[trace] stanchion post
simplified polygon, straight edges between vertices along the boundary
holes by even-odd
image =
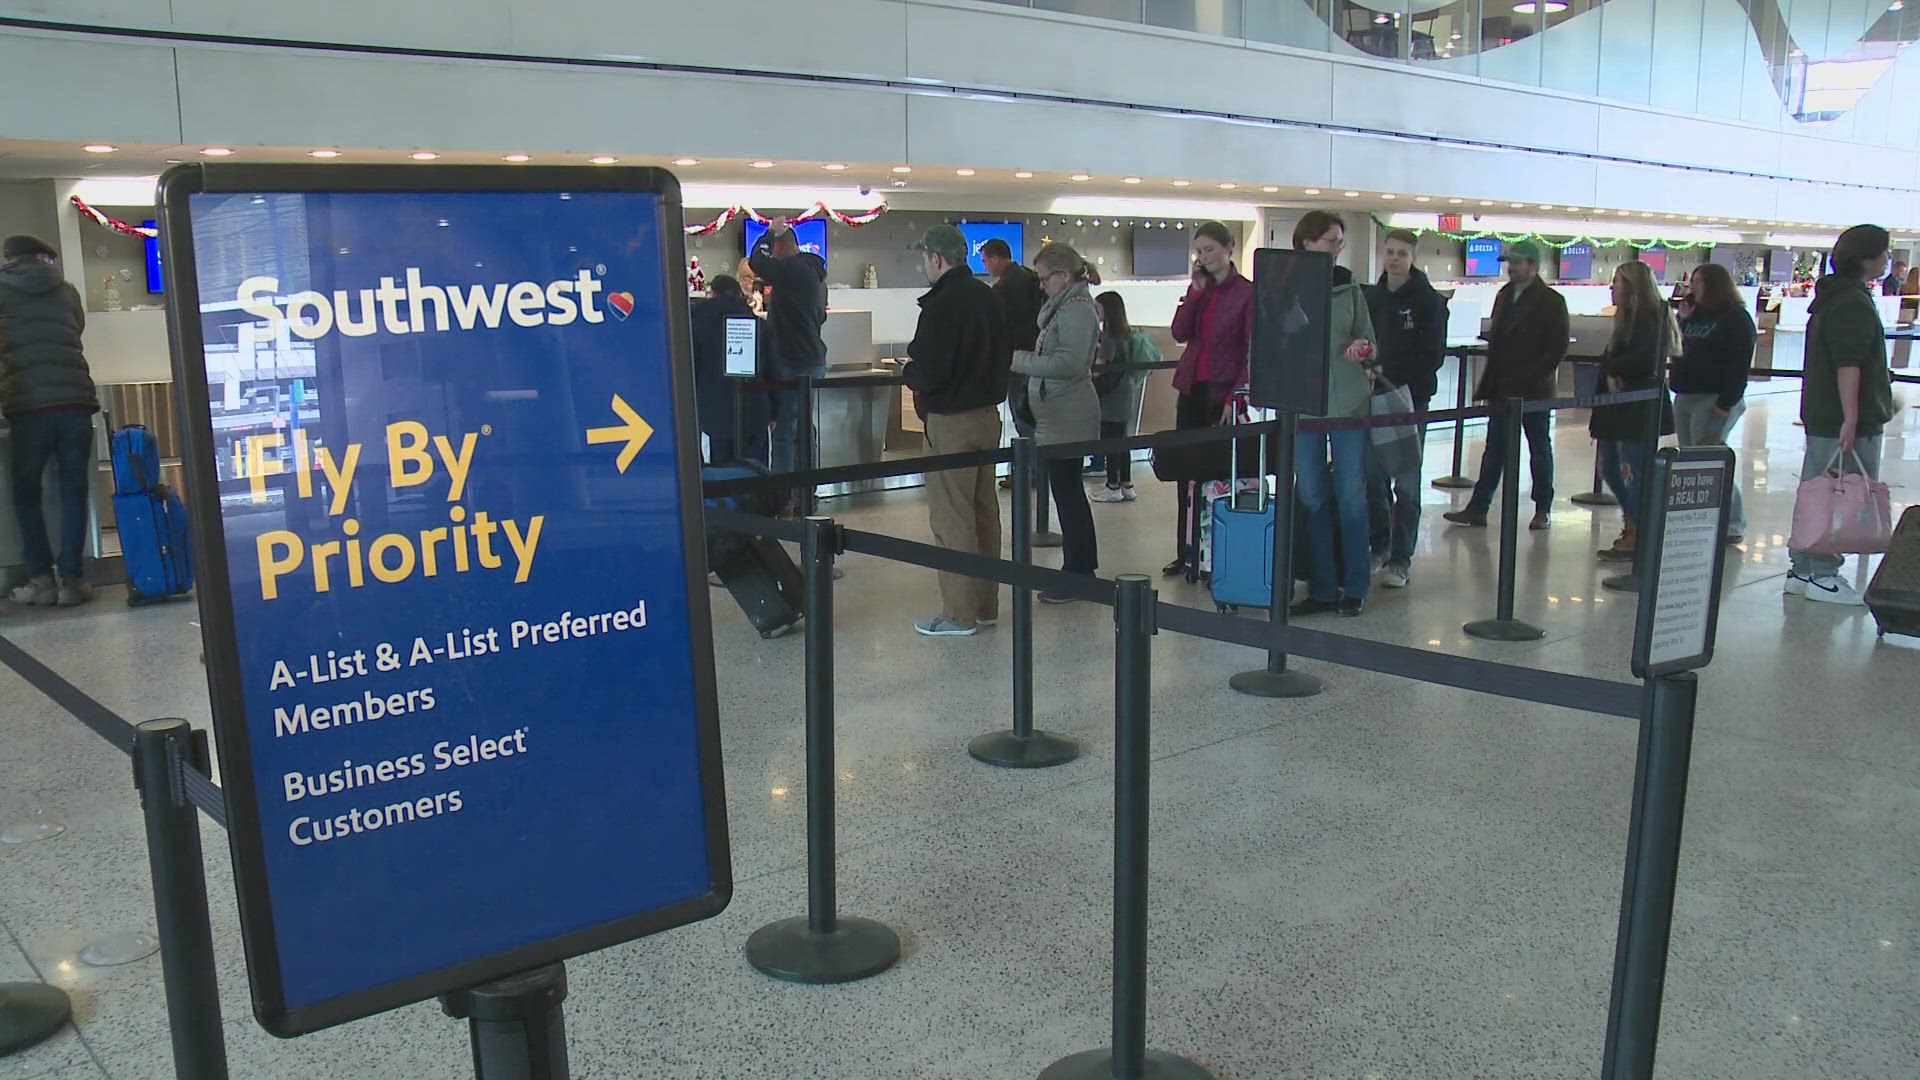
[[[1151,697],[1151,637],[1157,632],[1156,595],[1145,575],[1123,575],[1118,578],[1115,611],[1115,850],[1112,1006],[1112,1046],[1083,1052],[1058,1060],[1040,1074],[1040,1080],[1211,1080],[1212,1073],[1186,1058],[1146,1049]]]
[[[1648,680],[1638,748],[1621,909],[1601,1080],[1651,1080],[1653,1071],[1671,929],[1698,685],[1692,671]]]
[[[834,744],[833,563],[841,548],[841,532],[829,517],[808,517],[803,524],[802,554],[805,565],[806,743],[808,914],[765,925],[751,936],[744,949],[749,962],[764,974],[799,983],[839,983],[863,979],[886,971],[900,959],[899,936],[888,926],[870,919],[839,916],[837,909],[834,785],[836,781]]]
[[[1501,543],[1496,618],[1466,623],[1462,628],[1469,636],[1494,641],[1532,641],[1544,637],[1544,630],[1515,618],[1514,613],[1519,529],[1522,440],[1525,401],[1517,396],[1506,399],[1500,415],[1489,420],[1503,424],[1508,447],[1503,470],[1500,533]]]
[[[1278,627],[1287,626],[1293,586],[1294,469],[1297,416],[1289,412],[1279,412],[1274,455],[1275,494],[1272,551],[1272,593],[1269,606],[1269,624]],[[1312,675],[1288,669],[1288,654],[1277,645],[1271,645],[1264,668],[1234,674],[1228,682],[1232,689],[1253,696],[1272,698],[1293,698],[1317,695],[1325,688],[1322,680]],[[1196,502],[1195,514],[1204,508]],[[1264,475],[1259,482],[1266,483]]]
[[[469,1020],[470,1041],[476,1080],[569,1080],[570,1075],[563,1009],[568,990],[564,964],[556,963],[440,997],[442,1009],[450,1017]]]
[[[207,740],[182,718],[164,718],[137,725],[133,764],[144,815],[175,1071],[180,1080],[226,1080],[228,1070],[207,899],[198,813],[185,792],[184,771],[189,765],[205,773],[210,770]]]
[[[796,467],[802,473],[810,473],[816,468],[815,434],[815,380],[810,374],[800,376],[801,409],[797,428]],[[811,482],[801,488],[796,506],[799,516],[809,517],[814,514],[816,506],[816,488]]]
[[[1081,749],[1071,738],[1033,729],[1033,590],[1022,585],[1012,586],[1012,728],[978,736],[968,743],[969,755],[984,763],[1007,768],[1034,768],[1055,766],[1076,760]],[[1031,504],[1017,493],[1012,500],[1011,545],[1012,561],[1023,568],[1032,564]],[[1024,491],[1035,470],[1036,456],[1031,438],[1017,437],[1012,442],[1014,491]]]
[[[1449,475],[1437,478],[1430,482],[1433,487],[1446,489],[1471,488],[1475,481],[1462,475],[1463,463],[1465,417],[1455,417],[1454,424],[1451,471]],[[1463,349],[1456,353],[1458,363],[1456,393],[1456,409],[1465,409],[1468,404],[1468,388],[1474,367],[1471,353]]]

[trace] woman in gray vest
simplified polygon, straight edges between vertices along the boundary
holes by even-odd
[[[1035,349],[1015,351],[1011,367],[1016,374],[1027,376],[1030,407],[1035,420],[1035,442],[1042,446],[1094,440],[1099,436],[1100,402],[1090,377],[1099,342],[1099,319],[1089,287],[1099,283],[1099,274],[1072,246],[1056,242],[1045,245],[1034,259],[1034,269],[1048,298],[1039,315],[1039,332]],[[1088,575],[1097,572],[1098,556],[1093,517],[1081,476],[1080,456],[1048,458],[1046,470],[1062,533],[1063,571]],[[1049,591],[1039,594],[1044,603],[1068,603],[1074,597]]]

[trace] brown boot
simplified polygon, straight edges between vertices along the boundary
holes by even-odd
[[[1629,561],[1633,558],[1636,546],[1636,530],[1633,524],[1628,523],[1610,548],[1599,550],[1596,555],[1603,561]]]

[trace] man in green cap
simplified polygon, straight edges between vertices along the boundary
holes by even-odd
[[[1564,297],[1540,279],[1541,250],[1532,241],[1508,243],[1501,258],[1507,265],[1509,280],[1496,297],[1487,334],[1487,359],[1475,396],[1479,401],[1503,401],[1512,397],[1547,401],[1557,395],[1557,367],[1564,360],[1569,340],[1569,320]],[[1504,472],[1507,455],[1519,449],[1507,445],[1507,426],[1496,416],[1490,421],[1479,474],[1466,508],[1442,515],[1453,524],[1484,528],[1491,501]],[[1531,455],[1532,497],[1537,510],[1528,527],[1539,531],[1550,527],[1554,472],[1550,411],[1524,413],[1521,424]]]
[[[1005,314],[990,287],[971,272],[964,235],[952,225],[934,225],[912,249],[921,252],[931,290],[919,299],[921,311],[903,375],[923,423],[929,452],[939,455],[998,449],[1001,435],[1000,404],[1004,401],[1011,368]],[[993,558],[1000,557],[1000,511],[992,464],[926,473],[926,487],[932,532],[938,545]],[[999,591],[996,583],[943,572],[939,577],[942,611],[915,624],[916,631],[930,637],[966,637],[997,621]]]

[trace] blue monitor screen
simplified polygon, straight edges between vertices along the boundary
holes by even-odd
[[[145,251],[147,286],[149,293],[156,294],[163,292],[163,284],[159,242],[157,236],[147,236],[145,240]],[[143,227],[151,229],[156,227],[155,221],[147,220],[142,223]]]
[[[1466,276],[1471,277],[1498,277],[1501,273],[1500,257],[1504,246],[1501,240],[1489,237],[1466,240],[1465,251]]]
[[[957,225],[966,240],[969,252],[968,259],[970,268],[977,274],[986,273],[986,268],[981,256],[981,248],[989,239],[1002,239],[1008,246],[1011,257],[1017,262],[1024,261],[1024,224],[1016,222],[962,222]]]
[[[797,224],[794,229],[801,250],[817,255],[825,260],[827,256],[827,222],[823,219],[813,219]],[[745,224],[745,252],[750,255],[755,246],[766,231],[767,227],[749,218]]]
[[[1593,247],[1591,243],[1582,242],[1563,246],[1560,251],[1559,279],[1576,281],[1589,279],[1592,275],[1593,261]]]

